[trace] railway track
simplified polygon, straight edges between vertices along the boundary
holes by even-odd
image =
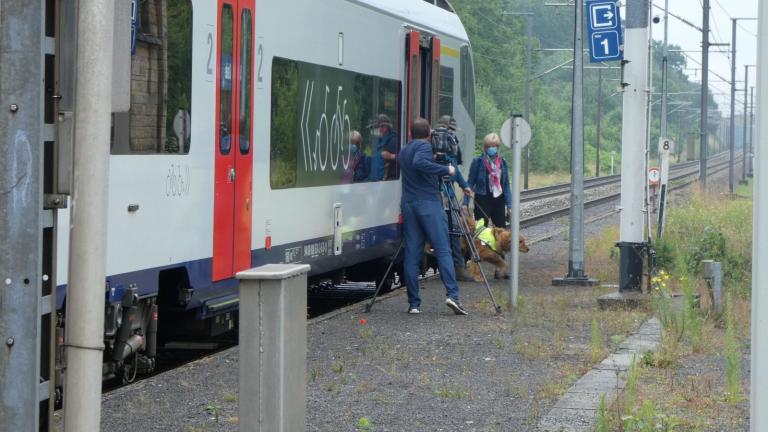
[[[699,160],[680,163],[672,166],[670,180],[670,191],[681,189],[698,180],[699,172]],[[521,202],[532,201],[551,198],[570,193],[570,183],[554,185],[544,188],[531,189],[527,191],[532,198],[525,200],[521,197]],[[570,207],[565,206],[521,219],[521,227],[529,227],[543,223],[570,213]],[[620,185],[620,175],[609,176],[589,179],[585,182],[585,190],[594,189],[598,187]],[[726,152],[711,157],[707,164],[709,175],[714,174],[728,169],[728,158]],[[618,199],[621,195],[619,191],[603,196],[585,201],[584,206],[588,208],[607,203]]]

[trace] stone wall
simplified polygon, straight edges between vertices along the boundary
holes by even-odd
[[[167,69],[167,46],[166,33],[167,25],[165,0],[140,0],[139,23],[137,33],[136,52],[132,57],[131,70],[130,148],[132,152],[164,152],[166,131]]]

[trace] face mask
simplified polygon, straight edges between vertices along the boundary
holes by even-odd
[[[496,156],[498,151],[497,147],[489,147],[486,151],[486,152],[489,157],[494,157]]]
[[[357,146],[353,144],[350,145],[350,150],[351,154],[356,154],[357,152]]]

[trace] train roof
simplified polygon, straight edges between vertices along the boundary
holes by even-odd
[[[465,41],[469,40],[467,33],[457,14],[424,0],[349,0],[350,2],[360,4],[366,7],[380,11],[413,24],[418,27],[433,31],[436,33],[450,36]]]

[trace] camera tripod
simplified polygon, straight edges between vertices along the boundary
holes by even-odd
[[[465,240],[473,262],[477,263],[485,287],[488,293],[494,308],[497,314],[501,314],[501,308],[498,304],[491,289],[487,278],[480,262],[481,261],[479,253],[474,242],[474,233],[470,231],[468,224],[464,216],[455,194],[452,189],[453,187],[452,180],[448,177],[442,177],[440,181],[440,190],[445,211],[449,213],[448,218],[449,236],[460,236]],[[404,236],[392,258],[388,267],[376,289],[375,293],[365,307],[365,313],[370,312],[377,298],[393,267],[396,260],[404,245]]]

